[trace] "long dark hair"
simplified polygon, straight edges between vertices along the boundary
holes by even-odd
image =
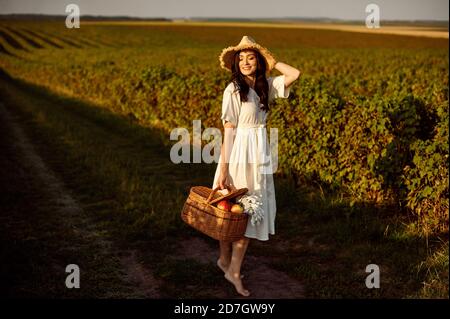
[[[254,89],[260,98],[260,102],[264,105],[260,108],[265,111],[269,111],[268,95],[269,87],[268,82],[266,78],[266,65],[265,60],[261,54],[256,50],[251,50],[255,53],[257,61],[257,66],[255,76],[255,87]],[[239,91],[240,95],[241,101],[247,102],[248,98],[249,86],[245,80],[245,76],[240,72],[239,63],[239,54],[242,50],[235,53],[232,65],[232,76],[231,80],[235,85]]]

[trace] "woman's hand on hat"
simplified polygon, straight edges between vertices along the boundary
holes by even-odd
[[[275,64],[275,68],[282,73],[285,77],[285,87],[289,87],[295,80],[297,80],[301,73],[298,69],[285,63],[279,61]]]

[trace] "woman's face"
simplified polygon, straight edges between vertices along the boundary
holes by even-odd
[[[255,74],[257,67],[257,60],[255,52],[251,50],[244,50],[239,53],[239,64],[240,72],[245,76],[249,76]]]

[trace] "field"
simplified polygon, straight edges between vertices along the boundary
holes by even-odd
[[[220,127],[221,97],[230,75],[219,68],[218,57],[223,48],[237,43],[243,35],[250,35],[273,51],[277,59],[301,69],[302,75],[292,88],[290,98],[273,104],[268,125],[279,129],[279,171],[274,175],[277,204],[276,234],[267,242],[252,241],[243,268],[247,284],[255,298],[448,298],[448,38],[379,34],[312,28],[286,28],[269,26],[166,23],[82,23],[80,29],[66,29],[63,21],[21,21],[0,19],[0,118],[1,122],[0,247],[2,294],[11,297],[118,298],[235,298],[235,294],[216,267],[217,243],[192,230],[180,220],[180,212],[191,185],[211,186],[216,164],[175,164],[170,161],[170,131],[178,126],[192,130],[192,120],[201,119],[203,127]],[[66,264],[79,264],[83,274],[82,289],[68,290],[64,286]],[[379,264],[381,275],[380,289],[366,288],[366,265]]]

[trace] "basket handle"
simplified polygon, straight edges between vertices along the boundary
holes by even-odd
[[[218,187],[214,188],[208,197],[206,201],[209,204],[212,199],[214,195],[220,188],[220,186],[216,186]],[[230,186],[228,185],[226,185],[226,188],[230,191],[232,190]]]

